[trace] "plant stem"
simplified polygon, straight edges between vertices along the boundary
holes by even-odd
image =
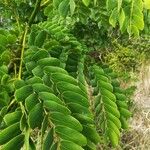
[[[25,134],[25,145],[24,145],[26,150],[29,150],[30,149],[29,142],[30,132],[30,128],[27,128]]]
[[[35,7],[32,13],[28,23],[25,27],[25,29],[22,40],[22,44],[20,45],[22,45],[21,52],[21,57],[19,69],[18,79],[21,79],[22,69],[23,59],[25,46],[26,38],[28,30],[28,26],[29,28],[32,24],[35,18],[39,8],[40,8],[40,5],[42,0],[37,0],[35,6]]]
[[[35,6],[35,7],[32,13],[28,23],[29,25],[30,26],[31,26],[35,18],[38,11],[40,7],[41,1],[43,0],[37,0]]]
[[[21,53],[20,63],[19,70],[18,79],[21,79],[22,69],[23,59],[25,46],[26,38],[28,30],[28,25],[26,25],[25,30],[23,36],[22,44]]]

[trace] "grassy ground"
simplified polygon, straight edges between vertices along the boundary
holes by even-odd
[[[141,72],[139,76],[139,80],[136,85],[137,87],[137,89],[133,97],[133,117],[129,120],[130,127],[129,131],[124,134],[122,138],[123,138],[123,145],[124,145],[122,149],[125,150],[150,150],[150,67],[149,65],[146,67],[141,68]]]

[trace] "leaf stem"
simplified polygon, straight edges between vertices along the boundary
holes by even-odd
[[[35,18],[38,11],[40,7],[41,1],[43,0],[37,0],[35,6],[35,7],[32,13],[28,23],[29,25],[30,26],[31,26]]]
[[[21,79],[22,69],[23,59],[25,46],[26,38],[28,30],[28,25],[26,25],[25,30],[23,36],[22,45],[21,52],[21,56],[20,60],[21,58],[20,63],[18,76],[18,79]]]

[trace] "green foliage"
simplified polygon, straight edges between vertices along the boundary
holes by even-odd
[[[143,9],[141,1],[135,6],[135,0],[129,1],[116,1],[108,0],[105,2],[86,0],[79,1],[73,0],[34,1],[36,0],[16,1],[1,1],[3,10],[2,18],[6,17],[8,20],[2,26],[7,25],[0,30],[0,89],[0,149],[6,150],[15,149],[40,149],[45,150],[49,149],[74,150],[81,150],[85,149],[96,150],[98,144],[105,144],[111,147],[116,147],[120,142],[121,133],[123,129],[127,129],[128,123],[127,121],[131,114],[128,109],[128,100],[123,89],[120,86],[118,80],[118,74],[115,74],[109,67],[104,65],[99,59],[95,58],[90,55],[94,48],[96,50],[103,46],[109,45],[108,30],[119,27],[122,32],[128,31],[131,36],[132,34],[139,35],[139,30],[143,30]],[[97,41],[100,37],[102,42]]]
[[[124,73],[124,72],[128,72],[134,70],[135,72],[138,68],[141,62],[141,55],[135,48],[135,50],[132,48],[125,47],[120,44],[116,41],[114,41],[113,40],[112,45],[111,49],[108,52],[104,59],[105,59],[105,60],[111,67],[112,68],[117,72],[119,73],[120,71],[120,75]]]

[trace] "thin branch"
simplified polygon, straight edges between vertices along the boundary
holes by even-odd
[[[40,8],[40,5],[42,0],[37,0],[35,6],[35,7],[32,13],[28,23],[29,25],[30,26],[31,26],[35,18],[37,13]]]
[[[21,58],[20,63],[19,70],[18,79],[21,79],[22,69],[23,59],[25,46],[26,38],[28,30],[28,25],[26,25],[25,30],[23,36],[22,46],[21,51],[21,56],[20,60]]]

